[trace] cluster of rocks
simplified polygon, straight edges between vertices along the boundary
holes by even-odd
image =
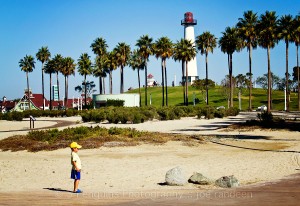
[[[200,173],[195,172],[188,180],[185,178],[185,174],[183,172],[182,168],[178,167],[176,167],[166,172],[165,181],[167,185],[180,186],[187,184],[187,182],[195,184],[204,185],[209,185],[214,184],[220,187],[227,188],[237,187],[239,186],[239,182],[233,175],[229,176],[224,176],[214,181],[211,179],[206,177]]]

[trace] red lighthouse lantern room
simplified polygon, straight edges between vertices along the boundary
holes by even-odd
[[[197,19],[196,21],[193,17],[193,13],[189,12],[186,12],[184,15],[184,20],[181,21],[181,25],[196,25],[197,23]]]

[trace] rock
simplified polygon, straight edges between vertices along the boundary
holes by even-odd
[[[169,185],[177,186],[181,186],[187,183],[187,182],[183,173],[182,169],[180,167],[176,167],[168,171],[167,172],[165,178],[166,184]]]
[[[200,173],[196,173],[196,172],[189,178],[188,182],[196,184],[204,185],[208,185],[212,183],[212,182],[213,181],[208,178],[204,176]]]
[[[215,181],[215,183],[216,185],[221,187],[226,188],[238,187],[239,185],[239,181],[232,175],[230,176],[224,176]]]

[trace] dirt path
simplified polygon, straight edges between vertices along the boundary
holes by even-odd
[[[157,191],[146,192],[140,193],[136,192],[123,194],[119,193],[90,193],[74,194],[69,191],[63,190],[51,190],[51,188],[44,188],[45,192],[26,192],[4,193],[0,193],[0,204],[3,205],[82,205],[118,205],[122,206],[147,205],[199,205],[203,206],[220,205],[275,205],[299,205],[300,197],[300,173],[290,176],[281,180],[262,184],[242,187],[235,189],[222,189],[206,191],[207,190],[199,190],[199,192],[195,192],[195,190],[179,191],[173,190],[161,192]]]

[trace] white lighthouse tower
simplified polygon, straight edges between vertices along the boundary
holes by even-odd
[[[187,12],[184,14],[184,18],[185,19],[181,20],[181,25],[185,26],[184,27],[184,38],[192,41],[193,45],[195,45],[195,38],[194,29],[194,25],[197,25],[197,20],[193,19],[193,15],[191,12]],[[189,62],[188,63],[188,81],[189,85],[191,83],[199,78],[197,72],[197,64],[196,57]],[[185,78],[187,78],[184,76],[182,81],[185,82]]]

